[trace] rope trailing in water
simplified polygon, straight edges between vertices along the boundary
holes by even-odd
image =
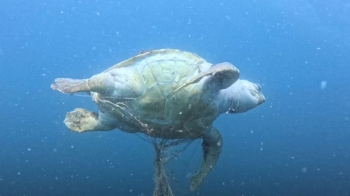
[[[153,196],[173,196],[173,194],[166,172],[165,167],[166,162],[167,164],[167,160],[164,156],[163,152],[164,148],[161,141],[159,144],[155,138],[153,138],[153,145],[156,152],[155,165],[155,187],[154,191]]]

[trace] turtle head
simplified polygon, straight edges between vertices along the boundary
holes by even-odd
[[[219,103],[219,107],[220,113],[228,112],[231,113],[242,113],[254,108],[264,102],[265,98],[261,91],[261,87],[259,85],[246,80],[239,80],[233,84],[228,88],[220,91],[218,98]]]

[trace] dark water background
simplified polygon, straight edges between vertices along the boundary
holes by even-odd
[[[136,54],[143,50],[163,48],[176,48],[196,53],[212,63],[228,61],[240,68],[242,78],[260,83],[267,99],[266,103],[244,114],[221,116],[214,125],[220,129],[224,139],[223,151],[215,169],[208,177],[197,192],[189,193],[188,178],[198,166],[200,159],[200,141],[194,142],[180,158],[168,165],[175,173],[176,181],[172,181],[174,191],[178,195],[350,195],[350,77],[350,2],[345,0],[328,1],[324,0],[269,0],[265,1],[251,0],[240,1],[236,0],[202,1],[196,0],[172,1],[168,0],[78,1],[35,1],[1,0],[0,6],[0,195],[151,195],[153,190],[153,165],[154,153],[152,147],[137,136],[117,131],[79,134],[68,131],[62,122],[66,112],[80,106],[92,110],[97,109],[90,98],[65,95],[52,91],[49,87],[55,77],[86,78]]]

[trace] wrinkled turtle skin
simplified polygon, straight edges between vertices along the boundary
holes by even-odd
[[[116,129],[132,133],[141,132],[153,137],[168,139],[203,139],[202,145],[204,157],[200,170],[192,177],[190,189],[195,190],[199,187],[209,172],[214,168],[222,149],[222,139],[218,130],[212,126],[213,121],[222,113],[239,113],[247,111],[263,103],[265,99],[258,85],[245,80],[239,80],[239,70],[230,63],[211,64],[195,54],[173,49],[163,49],[148,51],[117,64],[103,72],[86,79],[57,78],[51,86],[52,89],[65,93],[87,92],[92,95],[93,101],[99,106],[99,112],[95,113],[79,108],[67,113],[64,123],[70,130],[78,132],[93,131],[106,131]]]

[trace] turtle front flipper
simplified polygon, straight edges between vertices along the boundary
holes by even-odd
[[[206,81],[206,85],[204,85],[204,88],[206,87],[215,91],[228,88],[230,86],[238,80],[240,76],[240,73],[238,69],[233,65],[227,62],[222,62],[224,63],[219,63],[212,66],[208,71],[211,75],[211,77]],[[216,88],[214,84],[218,85],[216,86]],[[203,89],[206,90],[208,90],[207,89]]]
[[[116,128],[117,126],[117,122],[112,118],[108,116],[108,115],[101,112],[98,114],[95,113],[81,108],[77,108],[73,111],[67,113],[64,122],[67,127],[72,131],[80,132],[91,131],[97,131],[95,130],[103,131],[112,130]]]
[[[51,84],[51,88],[54,90],[61,91],[59,92],[66,93],[87,92],[103,92],[107,93],[113,91],[114,83],[113,78],[110,74],[106,73],[100,73],[102,74],[95,75],[88,79],[80,79],[62,78],[58,78]]]
[[[222,139],[221,135],[218,130],[212,127],[211,130],[206,133],[203,137],[202,150],[203,148],[204,159],[201,166],[200,170],[191,178],[190,185],[190,190],[193,191],[197,189],[198,188],[209,173],[209,172],[213,170],[221,152],[222,146]]]
[[[207,77],[209,78],[204,82],[206,82],[203,86],[203,90],[207,92],[209,89],[209,93],[212,93],[212,91],[218,92],[219,90],[227,88],[237,81],[239,79],[240,73],[238,69],[238,68],[227,62],[223,62],[225,63],[221,63],[213,65],[206,71],[201,73],[195,77],[193,78],[188,82],[182,85],[175,90],[175,92],[191,84],[193,84],[199,82],[202,78]]]

